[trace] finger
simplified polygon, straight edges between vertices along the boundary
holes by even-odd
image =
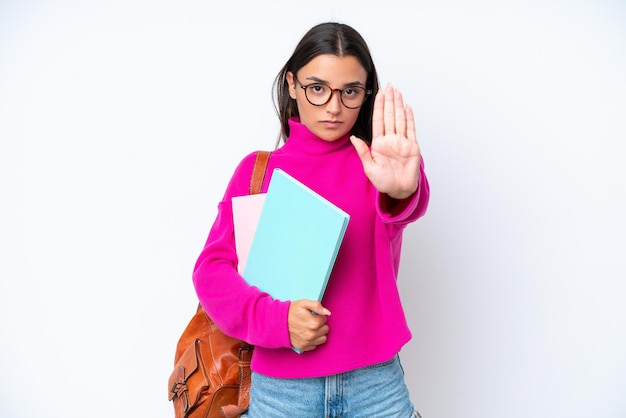
[[[358,154],[364,166],[371,163],[372,159],[371,154],[369,148],[365,142],[355,136],[351,136],[350,139]]]
[[[319,345],[324,344],[328,339],[327,335],[329,331],[329,328],[326,324],[317,330],[314,335],[308,336],[298,336],[296,340],[292,339],[292,347],[298,350],[303,351],[309,351],[315,349]]]
[[[394,89],[394,94],[395,118],[395,133],[403,137],[407,137],[406,128],[407,130],[406,118],[406,114],[404,106],[402,94],[398,89]]]
[[[416,131],[414,119],[414,115],[412,109],[408,104],[405,111],[406,117],[406,129],[407,137],[410,141],[417,142],[416,133]]]
[[[372,138],[378,138],[384,134],[384,122],[383,118],[384,98],[384,93],[382,89],[379,89],[376,95],[373,108],[372,127]]]
[[[388,84],[385,89],[384,102],[383,114],[384,120],[384,135],[395,134],[395,120],[394,97],[394,93],[392,85]]]
[[[312,346],[314,347],[322,344],[326,342],[328,338],[327,336],[328,332],[328,328],[327,326],[325,332],[320,332],[320,333],[317,337],[312,338],[302,344],[306,344],[306,346]]]
[[[304,352],[308,351],[312,351],[316,349],[319,346],[315,345],[308,345],[300,349],[299,350],[299,351]]]
[[[319,337],[312,341],[311,342],[312,345],[318,346],[325,343],[327,340],[327,335],[323,335]]]

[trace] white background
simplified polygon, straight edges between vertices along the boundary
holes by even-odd
[[[626,6],[620,1],[330,1],[303,2],[285,1],[0,1],[0,416],[10,418],[41,417],[90,418],[174,416],[166,394],[176,341],[196,307],[190,273],[215,216],[217,203],[236,164],[248,151],[273,148],[279,127],[271,102],[271,82],[305,31],[314,24],[333,19],[354,25],[369,42],[383,85],[392,81],[415,109],[418,133],[432,189],[430,212],[406,231],[400,286],[415,339],[401,352],[413,398],[426,418],[626,417],[626,299],[625,226]]]

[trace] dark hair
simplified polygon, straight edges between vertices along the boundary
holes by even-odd
[[[294,116],[299,116],[296,101],[290,97],[288,84],[286,78],[288,72],[295,74],[310,61],[319,55],[330,54],[340,57],[353,56],[357,58],[367,73],[366,90],[372,90],[372,94],[364,103],[360,109],[358,117],[352,130],[353,134],[371,144],[372,136],[372,119],[374,98],[379,88],[378,76],[368,47],[361,35],[353,28],[345,24],[329,22],[319,24],[313,27],[305,34],[296,47],[292,55],[277,75],[273,87],[275,108],[281,124],[281,131],[279,139],[287,141],[290,130],[288,120]]]

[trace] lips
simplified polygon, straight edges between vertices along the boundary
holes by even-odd
[[[341,126],[342,122],[337,120],[324,120],[320,122],[322,125],[328,128],[336,128],[340,126]]]

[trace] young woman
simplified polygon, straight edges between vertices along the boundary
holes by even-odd
[[[412,109],[404,105],[401,93],[390,85],[380,89],[374,64],[365,41],[352,27],[337,23],[324,23],[313,27],[305,35],[275,80],[276,99],[284,143],[271,154],[263,189],[267,190],[273,169],[278,166],[350,214],[350,220],[322,302],[307,300],[284,301],[275,299],[251,286],[237,273],[237,257],[234,240],[231,197],[248,193],[255,152],[244,157],[236,169],[218,208],[218,215],[194,269],[193,280],[200,301],[209,315],[225,333],[255,345],[252,363],[252,387],[248,418],[289,417],[391,417],[406,418],[419,416],[411,402],[398,356],[399,349],[411,338],[396,285],[403,229],[426,213],[429,197],[429,188],[416,136]]]

